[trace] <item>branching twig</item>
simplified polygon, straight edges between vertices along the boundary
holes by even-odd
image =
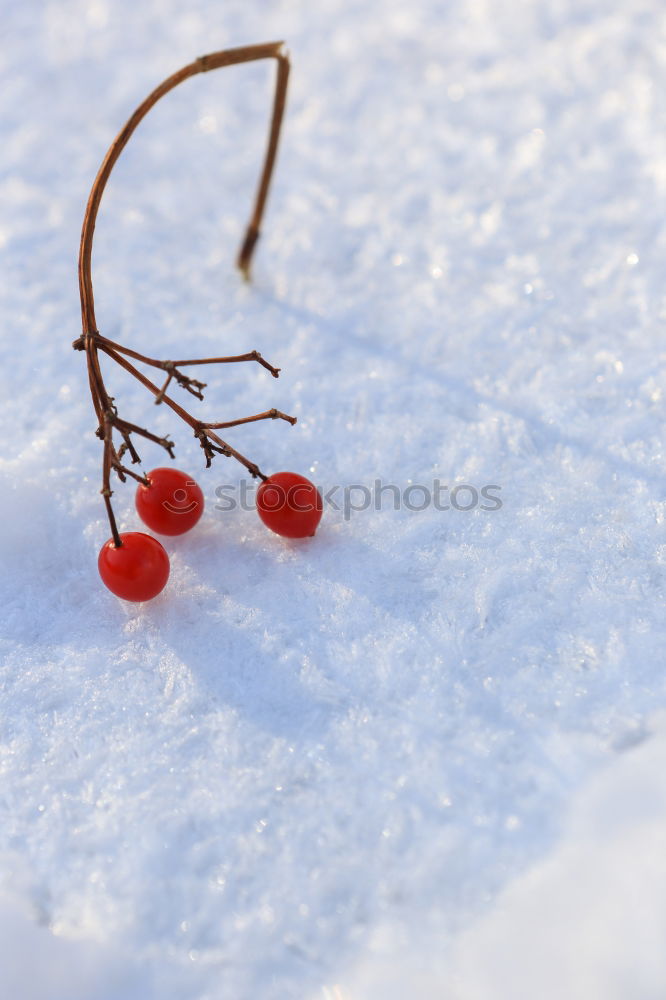
[[[201,446],[208,466],[216,454],[235,458],[254,477],[267,478],[258,467],[220,438],[214,431],[258,420],[279,418],[294,424],[297,419],[273,408],[257,415],[216,423],[205,423],[197,420],[166,393],[173,381],[199,400],[203,400],[204,383],[185,374],[180,369],[187,366],[255,361],[277,378],[280,370],[265,361],[257,350],[245,354],[204,359],[158,360],[101,336],[96,325],[91,270],[92,244],[97,215],[102,195],[113,167],[136,127],[158,100],[189,77],[221,67],[270,58],[277,61],[277,79],[267,148],[253,210],[237,260],[237,265],[245,278],[249,278],[251,261],[258,237],[273,170],[284,109],[289,71],[289,60],[282,42],[226,50],[201,57],[168,78],[153,91],[136,110],[109,148],[91,189],[83,224],[79,260],[79,282],[81,301],[83,333],[71,346],[86,353],[90,391],[98,423],[97,434],[104,443],[102,490],[114,544],[122,545],[111,503],[112,492],[110,482],[112,470],[123,483],[129,477],[148,486],[147,478],[126,467],[121,460],[128,453],[133,464],[140,464],[141,460],[132,438],[137,435],[164,448],[173,459],[174,443],[167,437],[161,437],[120,417],[113,399],[107,392],[99,361],[100,351],[137,380],[154,395],[156,404],[164,403],[191,427]],[[166,372],[166,377],[160,388],[131,363],[128,358]],[[117,449],[113,437],[115,431],[123,441]]]
[[[230,363],[249,361],[255,361],[267,369],[275,378],[279,376],[280,369],[273,366],[264,359],[260,353],[256,350],[239,355],[199,359],[191,359],[171,361],[164,361],[152,358],[102,336],[98,333],[94,333],[89,336],[94,336],[97,343],[111,348],[118,352],[133,358],[151,366],[169,370],[175,367],[181,367],[191,365]],[[85,337],[80,337],[71,345],[76,349],[84,349]]]
[[[254,415],[225,422],[211,423],[207,423],[203,425],[206,429],[222,429],[265,419],[282,419],[293,425],[297,422],[297,418],[283,413],[275,408],[271,408],[270,410]]]

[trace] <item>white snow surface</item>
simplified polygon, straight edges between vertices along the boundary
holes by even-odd
[[[666,396],[666,12],[659,0],[362,0],[113,0],[2,0],[0,209],[1,413],[0,996],[21,1000],[371,1000],[388,998],[653,1000],[666,994],[666,761],[664,408]],[[252,510],[216,511],[216,487],[241,483],[241,468],[221,456],[208,471],[190,430],[120,370],[104,369],[122,416],[176,440],[176,462],[203,486],[208,509],[192,534],[166,541],[173,572],[164,593],[146,605],[123,604],[100,585],[95,558],[109,533],[99,492],[102,459],[82,356],[70,348],[80,329],[76,265],[81,218],[92,180],[112,137],[154,84],[198,55],[229,46],[285,38],[294,61],[285,129],[252,284],[244,285],[233,268],[263,149],[274,69],[263,63],[205,74],[179,87],[153,110],[122,155],[102,203],[92,263],[100,332],[162,359],[259,351],[283,371],[279,380],[253,365],[208,369],[206,401],[176,396],[201,417],[222,421],[276,406],[299,417],[296,426],[270,421],[232,429],[227,440],[267,470],[294,469],[329,489],[375,483],[501,486],[501,510],[369,509],[349,516],[328,506],[315,539],[290,544],[267,532]],[[129,484],[114,495],[121,530],[140,529]],[[146,445],[143,469],[165,463],[159,447]]]

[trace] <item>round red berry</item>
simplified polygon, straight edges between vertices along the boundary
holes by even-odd
[[[204,497],[201,489],[193,479],[182,471],[169,467],[153,469],[147,476],[150,485],[138,484],[135,500],[137,512],[145,524],[156,533],[169,536],[181,535],[191,529],[200,518],[204,508]]]
[[[323,509],[322,499],[315,485],[303,476],[290,472],[278,472],[269,477],[258,487],[256,502],[258,514],[265,525],[280,536],[291,538],[300,538],[314,535],[322,515]]]
[[[128,532],[120,535],[122,546],[116,547],[112,538],[107,541],[100,550],[98,561],[99,573],[106,587],[117,596],[126,600],[137,602],[149,600],[161,592],[168,580],[170,567],[168,555],[160,542],[151,536],[141,532]]]

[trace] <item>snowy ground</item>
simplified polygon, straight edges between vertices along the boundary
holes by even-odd
[[[658,0],[474,0],[446,3],[435,0],[189,0],[2,0],[0,198],[2,391],[0,491],[3,629],[0,722],[0,995],[22,1000],[500,1000],[653,1000],[666,994],[666,761],[664,408],[666,396],[666,13]],[[123,605],[98,584],[95,555],[108,534],[99,494],[100,454],[81,356],[69,347],[80,331],[76,270],[79,229],[90,184],[112,135],[154,84],[198,54],[227,46],[286,38],[294,67],[284,139],[252,287],[244,287],[232,268],[261,154],[273,73],[264,65],[221,71],[184,84],[150,114],[115,170],[100,215],[93,267],[101,333],[163,357],[259,350],[283,371],[278,382],[259,369],[211,371],[203,415],[224,420],[275,405],[298,416],[296,428],[271,422],[230,431],[230,441],[269,470],[301,470],[325,489],[359,483],[500,485],[501,510],[328,510],[315,541],[291,545],[267,534],[252,511],[216,511],[216,487],[240,483],[239,468],[221,458],[206,472],[192,435],[118,372],[108,378],[124,416],[174,436],[178,465],[200,481],[209,507],[193,536],[169,542],[173,577],[162,596],[147,606]],[[138,528],[129,486],[115,496],[123,529]],[[146,469],[164,460],[147,446]]]

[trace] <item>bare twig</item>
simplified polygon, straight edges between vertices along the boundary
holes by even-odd
[[[148,365],[166,370],[191,365],[234,363],[249,361],[256,361],[265,368],[275,377],[279,376],[280,369],[273,366],[263,358],[261,354],[255,350],[239,355],[199,359],[191,359],[171,361],[154,359],[102,336],[98,333],[91,334],[99,345],[110,347],[119,353],[124,354]],[[82,337],[73,342],[73,348],[82,350],[86,339]]]
[[[256,465],[220,438],[214,431],[262,419],[279,418],[294,424],[297,419],[274,409],[228,422],[206,423],[197,420],[166,393],[173,381],[201,401],[206,384],[185,374],[180,369],[187,366],[255,361],[277,378],[280,370],[269,364],[257,350],[238,355],[203,359],[157,360],[101,336],[96,325],[91,268],[93,236],[100,202],[112,169],[137,126],[154,105],[168,92],[190,77],[222,67],[266,59],[275,59],[277,64],[276,86],[267,147],[253,209],[236,262],[245,279],[249,279],[252,256],[258,239],[276,156],[285,104],[290,62],[283,43],[275,42],[221,51],[199,58],[165,80],[139,106],[110,146],[92,186],[83,222],[79,259],[79,279],[83,333],[71,346],[86,353],[90,391],[98,424],[97,433],[103,442],[102,492],[115,547],[122,544],[111,503],[111,471],[123,482],[129,477],[148,486],[148,480],[122,464],[123,455],[129,454],[133,465],[141,462],[132,436],[138,436],[162,446],[173,459],[173,442],[120,417],[112,397],[107,392],[99,361],[100,351],[137,380],[154,395],[156,404],[164,403],[191,427],[201,446],[208,466],[216,454],[235,458],[254,477],[267,478]],[[165,371],[166,377],[160,388],[126,359]],[[122,440],[117,450],[113,438],[116,431]]]
[[[282,419],[293,425],[297,422],[297,418],[283,413],[275,408],[273,408],[262,413],[226,422],[210,423],[202,424],[207,429],[223,429],[243,424],[266,419]]]

